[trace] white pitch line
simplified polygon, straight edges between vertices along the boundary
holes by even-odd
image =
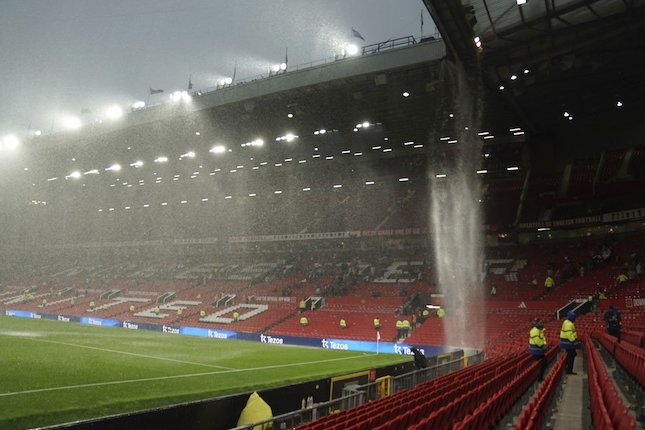
[[[291,367],[323,363],[346,360],[370,356],[370,354],[359,355],[330,359],[296,363],[291,363],[258,367],[239,369],[231,369],[218,371],[166,376],[114,381],[75,385],[55,387],[27,390],[14,392],[0,393],[0,397],[7,397],[11,396],[46,392],[68,390],[72,389],[124,384],[142,382],[158,381],[163,380],[186,378],[243,372]]]
[[[213,365],[202,363],[188,361],[169,358],[129,352],[96,347],[78,344],[57,341],[31,337],[22,337],[24,338],[35,341],[50,343],[88,349],[104,352],[108,352],[144,358],[180,363],[219,369],[230,370],[234,370],[234,368],[223,366]]]

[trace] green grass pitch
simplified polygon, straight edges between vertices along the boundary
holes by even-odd
[[[117,328],[98,327],[56,321],[0,316],[0,428],[21,429],[55,424],[207,398],[357,371],[409,360],[411,358],[392,355],[281,346],[242,341],[212,339]]]

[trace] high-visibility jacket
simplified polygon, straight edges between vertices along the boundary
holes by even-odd
[[[560,348],[565,349],[575,349],[577,345],[577,334],[575,326],[573,322],[568,319],[563,322],[560,334]]]
[[[551,276],[547,276],[545,280],[544,285],[547,288],[553,288],[554,286],[554,281],[552,277]]]
[[[346,321],[345,319],[341,319],[339,323],[340,327],[342,328],[346,328],[347,326]]]
[[[397,320],[395,326],[396,324],[396,328],[399,329],[403,328],[403,322],[401,320]]]
[[[412,328],[410,322],[406,319],[401,322],[401,328],[408,329]]]
[[[529,351],[532,355],[539,356],[543,356],[546,348],[546,340],[544,332],[544,329],[540,329],[534,326],[530,331],[529,346]]]
[[[445,312],[443,308],[439,308],[437,311],[437,315],[439,318],[443,318],[445,316]]]
[[[304,316],[300,318],[300,324],[304,326],[304,325],[308,325],[308,321],[307,317],[304,317]]]
[[[374,327],[376,328],[380,328],[381,324],[380,319],[378,318],[374,318],[373,323]]]

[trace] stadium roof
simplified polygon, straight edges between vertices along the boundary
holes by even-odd
[[[645,87],[641,72],[645,63],[645,44],[642,35],[645,25],[645,2],[621,0],[565,0],[556,2],[545,0],[529,0],[524,4],[509,0],[476,0],[465,2],[457,0],[442,1],[424,0],[428,7],[452,54],[473,70],[482,67],[489,89],[501,91],[508,103],[523,118],[527,127],[534,130],[561,120],[566,109],[575,112],[577,118],[588,117],[614,108],[620,100],[624,105],[641,103],[645,97]],[[475,38],[479,38],[480,48],[476,46]]]

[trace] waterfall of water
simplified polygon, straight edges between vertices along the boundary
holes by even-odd
[[[481,140],[478,135],[481,119],[481,84],[479,79],[469,76],[460,68],[446,61],[441,67],[439,83],[452,108],[449,117],[446,123],[452,128],[451,139],[457,143],[443,143],[429,163],[431,186],[431,207],[430,216],[431,236],[434,247],[435,264],[440,291],[445,295],[443,301],[446,312],[444,327],[446,343],[452,346],[482,348],[484,339],[486,321],[482,319],[481,307],[483,296],[481,275],[483,259],[483,240],[480,196],[481,192],[480,179],[476,173],[481,164]]]

